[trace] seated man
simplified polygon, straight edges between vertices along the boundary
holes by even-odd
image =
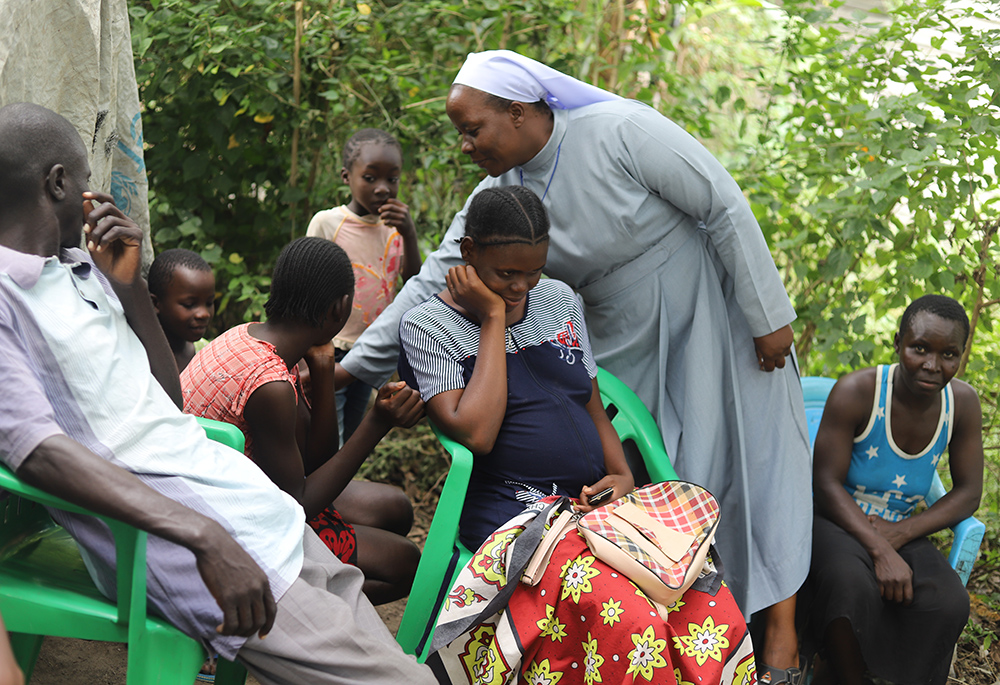
[[[262,683],[434,683],[430,671],[400,650],[361,591],[362,572],[339,562],[305,525],[303,509],[242,455],[208,440],[194,418],[181,414],[177,372],[139,271],[140,230],[115,207],[110,196],[86,190],[89,173],[86,151],[77,130],[63,117],[36,105],[14,104],[0,110],[0,387],[0,459],[30,483],[101,514],[115,517],[150,533],[147,555],[149,603],[172,624],[226,658],[238,657]],[[54,516],[79,541],[99,588],[113,594],[115,550],[108,530],[95,518],[55,511]],[[78,248],[83,225],[90,254]]]

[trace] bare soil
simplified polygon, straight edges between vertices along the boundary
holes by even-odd
[[[968,585],[971,600],[970,623],[958,646],[956,660],[948,684],[979,685],[1000,685],[1000,645],[995,636],[1000,636],[1000,565],[995,561],[998,555],[988,553],[984,548]],[[57,638],[46,638],[31,681],[32,685],[124,685],[126,678],[126,648],[124,644]],[[399,480],[414,504],[415,522],[410,536],[422,549],[436,502],[440,481],[424,490],[412,474],[404,474]],[[398,628],[406,603],[405,599],[376,608],[393,635]],[[251,675],[247,685],[260,685]]]
[[[125,644],[65,638],[47,637],[44,641],[31,681],[31,685],[124,685],[126,681],[127,648]],[[417,498],[415,506],[415,522],[409,537],[417,543],[422,549],[436,502],[426,503],[427,498]],[[393,635],[398,629],[407,601],[404,599],[375,608]],[[260,685],[252,675],[247,679],[247,685]]]

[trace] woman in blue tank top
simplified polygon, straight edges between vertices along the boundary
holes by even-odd
[[[896,683],[945,683],[953,649],[969,614],[968,596],[962,582],[926,536],[971,516],[979,505],[983,479],[982,418],[977,392],[966,383],[954,379],[968,338],[969,321],[961,305],[951,298],[929,294],[913,302],[905,311],[893,343],[899,363],[856,371],[840,379],[831,391],[815,443],[814,468],[815,516],[811,572],[804,591],[808,614],[805,641],[822,644],[831,682],[862,684],[866,672]],[[914,514],[930,488],[936,466],[947,449],[954,488],[933,505]]]

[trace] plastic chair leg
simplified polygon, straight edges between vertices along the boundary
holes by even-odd
[[[127,685],[192,685],[205,658],[205,651],[199,643],[179,633],[154,631],[149,631],[137,642],[133,642],[128,645]]]
[[[44,636],[24,633],[10,632],[9,636],[14,657],[24,675],[26,683],[30,682],[32,672],[44,640]]]
[[[240,661],[231,662],[220,657],[217,661],[215,685],[245,685],[247,677],[247,670]]]

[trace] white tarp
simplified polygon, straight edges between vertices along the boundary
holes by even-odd
[[[148,265],[152,257],[149,235],[149,219],[140,109],[134,68],[126,0],[0,0],[0,106],[17,102],[30,102],[45,106],[63,115],[75,125],[87,147],[92,171],[91,188],[111,193],[118,204],[144,230],[143,263]]]

